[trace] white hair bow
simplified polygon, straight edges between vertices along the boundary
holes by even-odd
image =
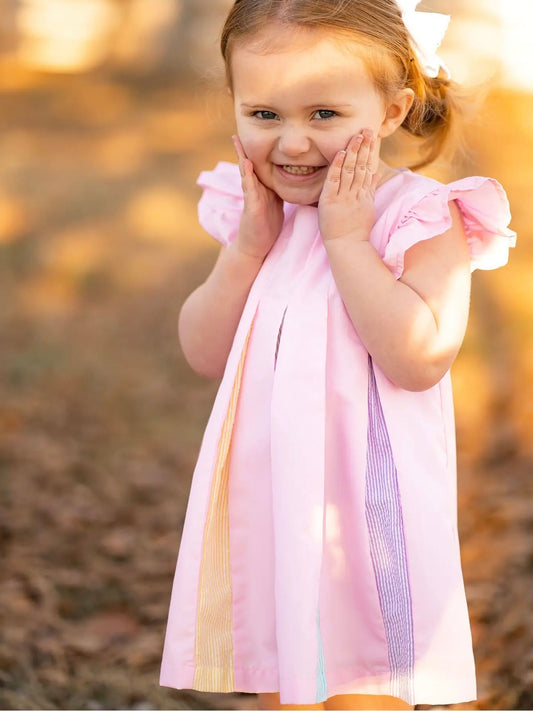
[[[420,0],[395,0],[402,12],[402,18],[411,38],[414,51],[421,65],[428,76],[433,77],[437,76],[441,67],[447,74],[449,79],[451,75],[448,68],[437,54],[437,50],[443,39],[449,24],[450,16],[438,13],[415,11]]]

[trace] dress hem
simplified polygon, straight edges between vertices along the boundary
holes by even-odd
[[[340,670],[336,676],[333,672],[328,672],[327,695],[322,701],[337,695],[356,694],[381,695],[394,696],[414,705],[445,705],[471,702],[477,699],[476,689],[466,682],[462,691],[451,692],[445,689],[446,683],[426,676],[415,685],[414,700],[405,698],[396,693],[391,693],[390,678],[364,678],[354,679],[346,674],[346,671]],[[207,693],[280,693],[280,704],[317,704],[316,691],[309,695],[298,693],[281,698],[279,671],[275,669],[258,669],[247,667],[233,667],[234,681],[233,688],[199,688],[194,683],[195,666],[184,664],[178,668],[174,668],[171,674],[161,674],[160,686],[178,689],[184,689]],[[290,684],[301,690],[303,681],[310,689],[316,688],[316,679],[295,680],[291,679]],[[214,671],[218,668],[202,668],[202,671]]]

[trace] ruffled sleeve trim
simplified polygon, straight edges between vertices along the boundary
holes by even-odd
[[[227,246],[235,239],[238,231],[243,204],[243,197],[240,173],[237,165],[227,162],[219,162],[213,171],[202,171],[196,183],[205,190],[198,204],[198,215],[201,226],[222,245]]]
[[[385,250],[384,261],[397,279],[403,274],[405,252],[416,243],[443,233],[451,227],[452,221],[449,204],[451,200],[455,200],[461,212],[471,258],[471,270],[480,269],[494,269],[507,264],[509,247],[514,247],[516,242],[516,234],[507,227],[511,218],[508,200],[502,187],[495,179],[477,176],[462,179],[446,185],[442,184],[420,197],[400,220],[392,234]]]

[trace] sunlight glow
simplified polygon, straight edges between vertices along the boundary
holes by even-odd
[[[91,68],[104,59],[109,49],[108,43],[112,32],[116,28],[119,18],[118,10],[115,5],[107,0],[21,0],[17,18],[21,39],[17,54],[22,63],[33,68],[44,70],[74,72]]]
[[[440,52],[444,60],[451,68],[453,78],[461,84],[483,86],[486,82],[508,88],[529,91],[533,90],[533,73],[531,67],[533,60],[533,51],[530,38],[530,29],[533,23],[533,0],[446,0],[439,9],[446,12],[451,12],[452,21],[443,42]]]
[[[325,514],[325,539],[323,544],[327,549],[331,567],[331,574],[336,579],[344,578],[346,574],[346,556],[342,545],[341,534],[341,525],[338,508],[331,503],[327,503]],[[324,523],[323,518],[324,513],[322,507],[314,509],[313,516],[313,523],[312,527],[314,540],[320,540],[323,533],[323,527]]]
[[[502,38],[501,47],[502,64],[501,73],[501,84],[506,87],[533,90],[533,73],[531,69],[533,62],[533,50],[531,40],[531,28],[533,24],[533,2],[529,0],[501,0],[498,4],[498,14],[501,25],[501,34]]]

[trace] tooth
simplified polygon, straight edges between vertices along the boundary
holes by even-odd
[[[293,174],[310,174],[316,171],[316,167],[310,166],[294,166],[286,165],[288,166],[283,166],[286,171]]]

